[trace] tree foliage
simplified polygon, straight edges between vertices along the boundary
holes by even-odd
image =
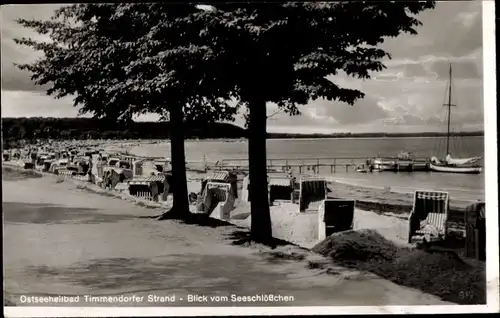
[[[50,37],[51,41],[39,42],[25,38],[15,40],[18,44],[28,46],[44,53],[44,57],[33,63],[18,65],[20,69],[33,73],[32,79],[39,85],[50,85],[47,93],[55,97],[74,96],[74,105],[80,107],[80,113],[90,113],[99,118],[108,118],[130,122],[135,114],[155,113],[170,121],[172,127],[170,136],[174,187],[174,208],[181,216],[189,213],[185,167],[184,140],[184,124],[185,120],[212,121],[233,119],[238,110],[227,103],[229,94],[219,89],[213,89],[217,83],[213,80],[207,82],[198,70],[210,68],[213,62],[205,48],[192,45],[175,24],[186,27],[186,17],[199,10],[194,4],[183,4],[172,6],[167,10],[156,10],[157,4],[83,4],[64,7],[56,11],[51,20],[45,21],[19,19],[18,23]],[[174,26],[169,34],[157,34],[154,29],[157,24]],[[207,94],[206,86],[217,94]]]
[[[111,122],[103,119],[83,118],[42,118],[33,117],[29,118],[2,118],[2,128],[4,145],[22,140],[31,141],[35,139],[101,139],[169,139],[171,127],[169,122],[134,122],[126,125],[118,122]],[[229,139],[235,138],[236,139],[245,137],[245,129],[228,123],[186,122],[186,138],[197,139],[214,139],[218,138]]]
[[[230,83],[230,90],[233,97],[246,107],[249,133],[250,180],[252,220],[252,236],[259,241],[268,241],[271,237],[271,229],[266,181],[266,103],[273,102],[281,109],[294,116],[300,113],[299,106],[320,98],[332,101],[336,100],[351,105],[365,95],[359,90],[341,87],[331,80],[332,76],[342,74],[361,79],[370,79],[370,73],[380,71],[384,68],[383,60],[391,55],[378,46],[388,37],[395,37],[403,33],[416,34],[416,28],[421,22],[415,17],[420,12],[434,7],[434,1],[405,2],[401,1],[382,2],[356,1],[340,1],[336,2],[281,2],[248,4],[228,3],[213,4],[212,9],[194,12],[192,19],[203,25],[200,35],[192,40],[209,47],[227,66],[217,74],[219,81]]]
[[[158,38],[175,36],[184,39],[177,30],[187,28],[188,20],[182,25],[176,25],[168,34],[165,30],[160,36],[156,31],[157,24],[170,25],[169,20],[178,21],[186,20],[185,16],[199,10],[192,4],[168,6],[168,10],[157,4],[79,4],[63,7],[56,12],[50,21],[19,19],[18,23],[39,33],[50,37],[50,41],[42,42],[28,38],[14,39],[17,44],[28,46],[44,53],[44,58],[32,63],[17,65],[21,69],[33,73],[32,80],[39,85],[52,85],[46,92],[56,98],[67,96],[75,96],[74,105],[80,107],[80,114],[89,113],[98,118],[122,118],[129,119],[135,114],[155,113],[168,118],[168,110],[175,105],[182,108],[186,120],[232,120],[238,109],[227,104],[228,94],[215,86],[215,81],[206,79],[206,74],[198,71],[222,66],[210,65],[209,54],[204,47],[197,47],[184,40],[184,43],[172,39]],[[214,93],[208,94],[214,90],[219,95],[214,98]],[[201,85],[204,81],[208,85]]]

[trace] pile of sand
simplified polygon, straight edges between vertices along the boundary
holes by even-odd
[[[347,263],[365,262],[371,260],[391,260],[394,256],[398,249],[395,244],[391,242],[374,230],[368,229],[364,230],[343,232],[332,235],[316,245],[312,250],[317,253],[330,257],[336,261]]]
[[[486,300],[486,285],[484,266],[474,266],[464,261],[456,253],[437,251],[431,252],[398,246],[374,230],[361,230],[357,231],[350,231],[334,234],[317,244],[312,250],[318,253],[329,257],[337,264],[371,272],[400,285],[416,288],[428,293],[436,295],[447,301],[463,304],[484,304]]]

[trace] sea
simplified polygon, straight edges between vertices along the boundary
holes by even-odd
[[[335,138],[313,139],[267,139],[267,159],[276,162],[300,163],[313,166],[319,158],[322,163],[332,162],[333,158],[337,158],[336,163],[348,162],[362,165],[368,158],[379,156],[397,156],[401,151],[410,152],[416,157],[427,158],[434,156],[444,157],[446,150],[446,138],[442,137],[409,138],[405,137],[401,138],[385,137],[387,138]],[[318,173],[334,181],[362,187],[388,189],[392,192],[411,193],[418,189],[449,191],[452,198],[475,201],[484,199],[485,185],[484,172],[475,175],[428,172],[393,172],[359,173],[351,169],[346,172],[346,168],[337,168],[333,174],[330,167],[322,167]],[[246,165],[248,154],[248,145],[246,140],[187,140],[185,144],[186,161],[202,161],[213,162],[224,160]],[[454,158],[479,156],[484,158],[484,139],[481,135],[472,137],[454,137],[449,140],[450,152]],[[170,144],[166,141],[161,142],[138,144],[127,150],[131,153],[142,156],[163,157],[170,157]],[[310,173],[306,166],[304,173]],[[481,160],[483,167],[485,163]]]

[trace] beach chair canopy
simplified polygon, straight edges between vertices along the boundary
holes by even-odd
[[[289,177],[285,176],[276,177],[268,178],[269,204],[273,204],[274,201],[279,200],[284,200],[289,201],[293,200],[292,195],[294,188],[293,179]]]
[[[108,159],[108,165],[113,166],[117,165],[120,161],[120,158],[112,157]]]
[[[418,218],[422,220],[426,218],[429,213],[447,214],[448,205],[448,192],[426,191],[416,191],[414,199],[414,207],[413,209],[416,214]]]
[[[293,179],[289,177],[271,177],[273,178],[269,178],[268,184],[269,186],[286,187],[293,187]]]
[[[228,183],[234,178],[234,174],[233,174],[228,171],[216,171],[218,172],[213,172],[213,173],[205,177],[204,180],[218,182]]]
[[[153,176],[148,176],[137,178],[135,178],[129,181],[129,185],[150,185],[154,182],[157,182],[164,183],[166,179],[166,176],[164,175],[155,175]]]

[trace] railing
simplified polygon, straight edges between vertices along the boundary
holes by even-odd
[[[331,157],[327,158],[273,158],[267,159],[267,165],[268,171],[287,171],[292,170],[293,172],[304,173],[309,171],[315,174],[330,173],[334,173],[342,171],[348,172],[353,170],[360,165],[366,165],[368,158],[366,157]],[[221,160],[215,163],[207,163],[208,168],[218,170],[227,170],[233,169],[246,171],[249,168],[248,159],[244,158],[231,158]],[[428,162],[428,158],[412,158],[412,162]],[[395,157],[381,157],[382,160],[388,160],[397,162],[399,159]]]

